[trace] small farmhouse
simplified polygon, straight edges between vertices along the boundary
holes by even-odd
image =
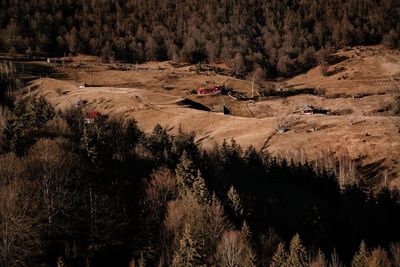
[[[85,121],[86,124],[89,124],[94,122],[96,118],[98,118],[100,114],[98,113],[100,112],[92,111],[91,112],[87,112],[86,114]]]

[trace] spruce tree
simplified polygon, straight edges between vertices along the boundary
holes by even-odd
[[[362,267],[367,266],[368,261],[369,253],[366,247],[364,240],[362,240],[360,244],[359,248],[357,252],[354,256],[352,260],[351,265],[353,267]]]
[[[199,256],[197,249],[197,244],[193,239],[191,235],[190,225],[186,224],[184,230],[183,236],[180,242],[178,250],[175,253],[173,259],[172,266],[175,267],[190,267],[199,266],[198,262]]]
[[[244,243],[242,266],[245,267],[255,267],[256,265],[256,255],[252,247],[251,242],[251,236],[252,234],[248,225],[246,222],[244,222],[242,228],[243,241]]]
[[[237,217],[241,217],[243,214],[243,208],[242,206],[240,197],[236,190],[233,186],[231,186],[227,194],[228,199],[230,207],[231,207]]]
[[[195,166],[193,162],[188,156],[186,152],[183,152],[182,156],[179,163],[176,168],[175,173],[176,171],[176,178],[177,178],[179,194],[182,196],[186,194],[188,190],[191,190],[193,183],[197,176],[197,172]]]
[[[133,147],[137,144],[142,137],[143,136],[143,132],[141,131],[137,125],[137,121],[135,120],[129,120],[126,126],[126,141],[129,149]]]
[[[196,199],[198,201],[201,206],[206,206],[209,201],[209,196],[205,182],[201,175],[200,170],[198,170],[196,178],[195,178],[192,186],[193,188],[193,192]]]
[[[19,122],[15,117],[11,117],[11,118],[7,120],[3,131],[3,147],[2,149],[6,152],[10,152],[10,151],[15,153],[18,155],[22,155],[23,151],[24,151],[25,143],[23,134],[23,130],[20,123]]]
[[[54,108],[52,106],[43,96],[39,96],[41,97],[36,98],[31,101],[31,111],[33,119],[33,123],[34,122],[36,127],[40,127],[48,121],[54,118],[55,114]]]
[[[280,244],[279,242],[277,249],[272,258],[272,260],[270,264],[270,267],[288,267],[287,261],[288,259],[288,254],[285,248],[285,245],[281,242]]]
[[[290,245],[290,249],[288,258],[288,262],[287,260],[289,266],[298,267],[303,267],[308,266],[309,262],[308,259],[307,252],[300,239],[300,236],[297,234],[295,234],[292,239]]]

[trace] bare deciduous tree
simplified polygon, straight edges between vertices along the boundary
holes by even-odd
[[[145,198],[145,204],[150,210],[153,215],[159,215],[161,219],[164,217],[166,206],[167,208],[167,202],[175,198],[177,194],[177,182],[175,177],[169,169],[165,168],[160,169],[155,171],[151,176],[151,180],[149,184],[146,189]]]
[[[41,198],[41,202],[43,203],[46,213],[48,235],[51,235],[55,231],[63,229],[64,224],[61,222],[57,222],[57,216],[61,215],[65,216],[67,211],[72,209],[72,206],[74,202],[74,193],[70,190],[72,185],[75,166],[76,162],[73,157],[73,154],[65,152],[62,146],[67,144],[65,142],[59,139],[55,140],[45,139],[41,139],[31,148],[26,158],[27,169],[29,168],[32,180],[36,181]]]
[[[17,266],[29,266],[29,262],[40,250],[38,242],[38,230],[36,226],[38,222],[38,214],[36,214],[35,203],[33,196],[34,189],[30,183],[23,181],[14,180],[7,185],[0,188],[0,266],[6,267]]]
[[[7,184],[21,176],[24,168],[22,163],[20,159],[18,159],[16,155],[12,153],[10,153],[0,156],[0,172],[1,176],[0,185],[3,184]]]
[[[237,267],[241,266],[242,257],[242,253],[244,248],[243,239],[242,233],[238,231],[228,231],[224,233],[224,234],[218,246],[217,251],[217,258],[218,256],[220,266],[225,267]]]

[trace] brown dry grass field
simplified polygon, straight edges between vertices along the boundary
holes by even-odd
[[[169,62],[149,62],[145,64],[102,64],[96,57],[84,56],[68,58],[68,63],[50,63],[60,71],[67,74],[69,78],[61,80],[46,78],[36,80],[29,84],[29,88],[39,88],[30,93],[43,95],[58,108],[63,109],[81,101],[87,101],[85,107],[87,111],[98,111],[107,115],[128,118],[135,118],[142,129],[150,133],[157,122],[174,132],[181,126],[187,132],[196,131],[196,139],[203,148],[210,148],[226,139],[232,138],[245,147],[250,145],[273,154],[296,160],[320,160],[327,155],[338,158],[345,155],[354,162],[360,175],[367,179],[373,180],[376,184],[383,183],[386,177],[390,186],[400,186],[400,116],[394,116],[392,110],[395,97],[400,94],[400,56],[398,51],[385,49],[382,45],[369,47],[357,47],[344,51],[339,51],[335,56],[340,59],[330,64],[327,70],[328,75],[323,75],[319,66],[305,73],[284,81],[283,91],[293,92],[311,88],[317,93],[301,93],[286,97],[266,97],[252,101],[237,101],[226,95],[212,96],[200,96],[188,93],[193,89],[210,86],[210,81],[216,84],[223,84],[247,96],[251,96],[251,81],[241,80],[208,72],[196,74],[191,65],[175,69]],[[230,115],[197,110],[179,104],[185,97],[209,107],[216,105],[224,105],[231,111]],[[315,108],[328,111],[327,114],[302,115],[303,105],[311,105]],[[289,131],[282,133],[277,133],[278,126],[285,126]],[[84,88],[78,88],[80,83],[89,84]]]

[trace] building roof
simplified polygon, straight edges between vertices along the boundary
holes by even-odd
[[[303,111],[306,112],[310,112],[314,111],[313,107],[309,105],[305,105],[303,108]]]
[[[220,93],[221,91],[220,85],[219,87],[217,84],[217,86],[210,88],[199,88],[197,91],[198,94],[211,94]]]
[[[99,116],[99,112],[95,111],[91,111],[86,113],[86,117],[89,119],[94,119],[98,117]]]

